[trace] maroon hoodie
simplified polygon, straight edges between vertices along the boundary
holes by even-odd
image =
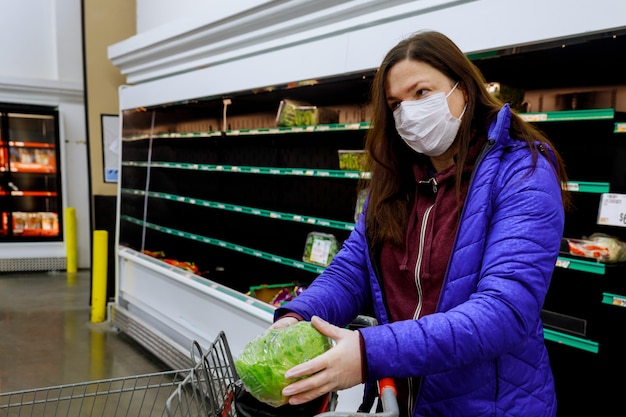
[[[427,166],[417,164],[413,167],[416,190],[411,202],[412,208],[409,218],[404,249],[385,242],[382,249],[380,261],[383,287],[391,321],[415,319],[435,312],[452,250],[461,209],[467,193],[471,173],[481,146],[475,144],[470,151],[461,184],[460,203],[457,199],[455,184],[456,165],[433,174]],[[406,402],[412,402],[419,378],[396,380],[401,417],[406,415],[407,411],[414,407]]]

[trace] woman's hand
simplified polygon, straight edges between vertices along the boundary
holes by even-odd
[[[299,319],[289,316],[291,317],[283,317],[279,319],[270,326],[269,329],[272,330],[278,329],[285,328],[297,323]]]
[[[332,325],[316,316],[310,320],[314,327],[324,335],[334,339],[335,344],[331,349],[315,358],[289,369],[285,374],[288,379],[310,375],[312,376],[289,385],[283,389],[282,394],[289,397],[289,404],[296,405],[305,403],[330,392],[350,388],[362,382],[360,338],[357,330],[349,330]]]

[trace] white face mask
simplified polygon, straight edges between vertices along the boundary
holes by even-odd
[[[458,81],[448,94],[440,93],[433,94],[423,99],[417,100],[402,101],[398,107],[394,110],[393,114],[397,131],[403,140],[415,151],[430,156],[438,156],[444,153],[453,143],[459,128],[461,120],[454,117],[450,112],[447,99],[458,86]],[[465,111],[466,105],[460,117],[462,117]]]

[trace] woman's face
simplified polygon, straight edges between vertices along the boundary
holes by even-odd
[[[447,95],[452,89],[456,81],[449,78],[441,72],[429,65],[420,61],[406,59],[397,63],[388,70],[386,81],[386,88],[385,93],[388,106],[393,111],[402,101],[419,100],[427,97],[432,94],[442,92]],[[464,109],[466,101],[461,85],[459,85],[447,99],[451,114],[456,118],[460,117]]]

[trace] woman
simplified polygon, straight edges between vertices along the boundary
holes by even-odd
[[[374,79],[372,95],[373,119],[365,146],[373,161],[368,200],[354,230],[328,268],[296,299],[276,311],[273,328],[282,328],[301,320],[311,320],[318,330],[338,342],[329,352],[287,371],[286,377],[310,376],[283,389],[291,404],[301,404],[325,393],[390,376],[396,379],[401,416],[555,416],[556,410],[554,383],[544,342],[540,313],[559,251],[568,196],[560,187],[566,176],[563,161],[547,138],[487,92],[483,76],[451,40],[438,32],[421,32],[397,44],[385,57]],[[359,314],[373,314],[380,325],[353,331],[344,328]]]

